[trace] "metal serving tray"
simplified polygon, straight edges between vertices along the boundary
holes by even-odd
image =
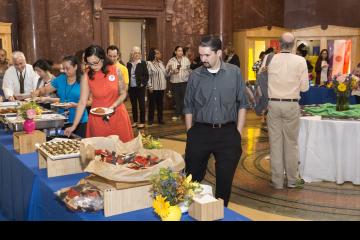
[[[59,114],[44,114],[39,117],[35,119],[36,127],[36,129],[41,130],[41,129],[60,128],[64,127],[65,122],[66,118],[63,115]],[[16,117],[5,117],[4,121],[11,130],[16,132],[19,131],[23,131],[23,126],[24,120],[20,119],[19,118],[15,116]]]

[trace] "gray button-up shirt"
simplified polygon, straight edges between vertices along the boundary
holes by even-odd
[[[208,71],[205,67],[198,68],[191,73],[187,86],[184,102],[184,114],[192,114],[194,122],[210,123],[221,124],[229,122],[236,122],[239,109],[247,108],[248,104],[245,92],[246,87],[241,75],[240,69],[237,66],[222,62],[220,70],[214,75]]]

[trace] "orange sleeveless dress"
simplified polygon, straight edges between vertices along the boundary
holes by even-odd
[[[115,113],[111,116],[109,121],[107,122],[102,119],[102,116],[95,115],[90,113],[88,119],[86,137],[106,137],[112,135],[118,135],[122,142],[128,142],[134,138],[130,119],[128,113],[124,104],[122,103],[115,109]],[[109,107],[116,101],[119,96],[118,91],[119,88],[117,72],[116,73],[116,68],[113,64],[113,66],[108,66],[109,73],[105,76],[101,71],[95,73],[93,81],[88,78],[89,87],[93,97],[92,108],[101,107]]]

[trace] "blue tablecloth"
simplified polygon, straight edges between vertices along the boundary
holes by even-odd
[[[88,173],[74,174],[66,176],[47,178],[46,169],[38,170],[37,154],[33,153],[21,155],[17,154],[13,149],[13,144],[12,133],[5,132],[4,130],[0,130],[0,213],[5,218],[11,220],[48,220],[71,221],[157,221],[159,220],[150,208],[136,211],[105,218],[102,211],[95,213],[75,213],[68,210],[63,203],[59,201],[54,193],[58,190],[65,187],[76,185],[78,181],[88,175]],[[224,212],[224,221],[249,221],[249,219],[225,207]],[[182,215],[182,221],[192,221],[194,220],[187,214]]]
[[[331,103],[336,104],[336,95],[333,89],[331,89],[324,87],[311,87],[308,91],[300,94],[301,98],[299,104],[302,105],[322,104],[327,103]],[[354,96],[350,96],[350,104],[356,104],[356,100]]]

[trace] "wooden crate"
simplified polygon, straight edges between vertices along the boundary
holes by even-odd
[[[69,158],[65,159],[57,160],[53,160],[40,151],[38,151],[38,159],[39,169],[42,169],[47,168],[47,175],[49,178],[52,177],[61,176],[83,172],[80,161],[80,157]]]
[[[103,178],[96,176],[92,175],[86,178],[86,180],[98,188],[103,192],[104,196],[104,213],[105,217],[107,217],[115,215],[133,211],[151,207],[153,200],[151,196],[150,190],[151,186],[148,182],[144,182],[130,183],[110,181]]]
[[[46,142],[46,135],[43,131],[36,130],[31,134],[27,134],[24,132],[14,132],[13,135],[13,143],[15,151],[19,153],[20,154],[24,154],[34,152],[36,149],[35,144],[37,143],[41,144],[45,142]]]
[[[189,207],[189,215],[193,218],[199,221],[213,221],[218,220],[224,218],[224,203],[222,199],[218,199],[218,200],[214,202],[204,203],[199,203],[195,198],[193,202]]]

